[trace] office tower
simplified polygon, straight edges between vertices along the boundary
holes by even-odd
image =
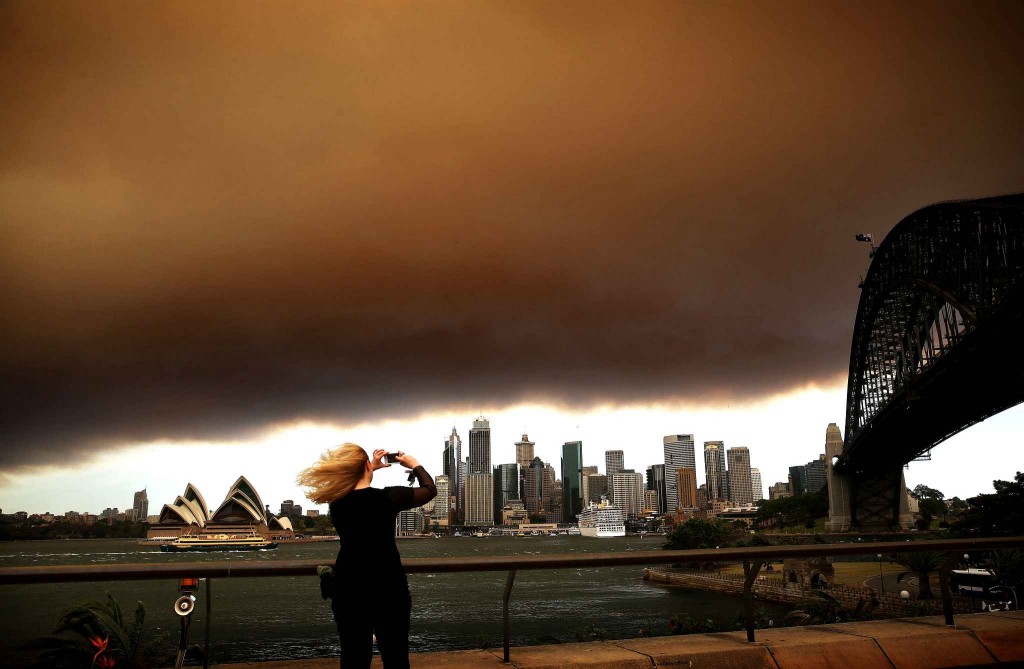
[[[751,468],[751,481],[753,500],[755,504],[759,501],[764,499],[763,486],[760,472],[758,468]]]
[[[707,485],[702,483],[697,490],[697,509],[703,510],[707,508],[708,504],[708,500]]]
[[[679,507],[679,495],[677,486],[678,482],[674,472],[682,467],[695,467],[695,459],[694,440],[692,434],[677,434],[663,437],[664,461],[666,476],[666,512],[675,513]]]
[[[515,442],[516,452],[516,462],[522,471],[529,467],[535,455],[535,442],[530,441],[527,434],[523,433],[520,441]]]
[[[453,524],[458,524],[463,515],[462,503],[463,499],[462,492],[464,483],[461,470],[462,466],[461,439],[453,425],[452,433],[445,441],[445,446],[443,458],[443,474],[449,478],[450,493],[455,499],[454,511],[450,519]]]
[[[656,513],[666,513],[668,508],[667,497],[667,491],[664,464],[656,464],[648,467],[647,474],[647,489],[655,491],[657,495],[658,504],[656,508]]]
[[[698,504],[696,478],[696,469],[693,467],[680,467],[675,470],[675,477],[677,481],[677,488],[679,497],[678,506],[681,509],[694,509],[698,508]]]
[[[704,455],[707,490],[709,501],[713,499],[728,499],[728,485],[724,441],[709,441],[704,443]]]
[[[280,511],[278,515],[282,517],[291,517],[293,514],[294,503],[293,500],[285,500],[281,502]]]
[[[473,421],[473,426],[469,434],[469,468],[467,473],[476,473],[491,474],[491,450],[489,421],[481,416]]]
[[[792,496],[791,488],[789,482],[778,482],[769,487],[769,500],[779,499]]]
[[[493,474],[469,473],[466,478],[465,490],[466,498],[466,512],[464,524],[474,526],[494,525],[493,496]]]
[[[494,515],[496,524],[502,524],[502,509],[512,501],[520,499],[519,488],[519,466],[515,463],[495,465],[493,472],[494,496]]]
[[[562,522],[571,523],[577,522],[577,516],[582,510],[582,441],[573,441],[563,443],[561,463],[562,499]]]
[[[656,490],[644,489],[644,511],[656,513],[658,512],[658,499]]]
[[[644,475],[634,472],[621,472],[612,475],[612,486],[615,505],[623,510],[627,517],[641,514],[644,506]]]
[[[806,464],[804,468],[805,472],[805,484],[806,492],[811,493],[817,492],[826,486],[827,481],[826,470],[825,454],[821,454],[819,458],[811,461]]]
[[[609,450],[605,452],[606,468],[606,476],[611,476],[622,471],[624,467],[624,451],[620,450]]]
[[[749,450],[745,447],[733,447],[726,451],[728,466],[729,494],[728,499],[738,505],[749,504],[753,501],[750,460]]]
[[[806,493],[806,477],[805,466],[791,466],[789,469],[789,479],[788,481],[790,494],[794,496]]]
[[[539,457],[535,457],[526,470],[525,477],[525,491],[523,501],[528,514],[533,515],[538,514],[543,512],[543,507],[545,470],[543,462]]]
[[[584,505],[591,503],[589,502],[599,503],[602,496],[608,498],[608,479],[607,475],[590,474],[584,480],[584,484],[586,491],[586,496],[584,500]]]
[[[451,514],[453,503],[450,487],[450,478],[446,475],[439,475],[435,480],[435,486],[437,491],[431,516],[433,521],[441,526],[448,526],[450,522]]]
[[[148,515],[148,498],[147,491],[145,488],[142,490],[134,493],[133,508],[135,519],[140,522],[145,522]]]

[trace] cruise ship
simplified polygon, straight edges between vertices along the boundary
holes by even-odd
[[[620,537],[625,536],[624,514],[623,510],[603,500],[600,505],[591,502],[578,517],[580,534],[589,537]]]

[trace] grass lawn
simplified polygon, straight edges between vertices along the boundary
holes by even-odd
[[[842,562],[833,564],[836,582],[850,587],[861,588],[865,579],[879,574],[879,567],[877,562]],[[884,574],[896,573],[908,570],[904,567],[897,564],[890,565],[887,560],[882,562],[882,570]],[[775,572],[765,572],[763,567],[759,575],[778,579],[782,579],[781,565],[774,564]],[[720,570],[724,573],[738,575],[743,575],[742,565],[729,565]]]

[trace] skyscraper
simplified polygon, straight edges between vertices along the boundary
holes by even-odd
[[[466,478],[466,510],[465,525],[494,525],[493,482],[493,474],[469,473]]]
[[[679,497],[678,505],[680,509],[694,509],[698,508],[698,504],[696,478],[696,469],[693,467],[681,467],[676,469],[675,475]]]
[[[789,478],[788,476],[789,491],[792,496],[802,495],[807,491],[806,484],[806,477],[805,466],[793,466],[789,467]]]
[[[590,474],[584,478],[584,485],[586,492],[585,504],[592,502],[599,503],[602,496],[608,497],[608,477],[604,475]]]
[[[562,521],[568,523],[577,523],[577,515],[582,511],[582,441],[574,441],[564,443],[562,448],[561,467],[562,495]]]
[[[435,480],[435,484],[437,491],[431,515],[432,522],[436,523],[441,526],[449,526],[450,520],[452,505],[452,497],[450,487],[450,478],[446,475],[439,475]]]
[[[611,476],[615,505],[622,509],[627,517],[641,515],[644,505],[644,478],[642,474],[634,472],[620,472]]]
[[[748,504],[753,502],[752,481],[749,450],[745,447],[734,447],[727,450],[729,490],[729,500],[737,504]]]
[[[515,442],[516,452],[516,462],[521,469],[529,468],[530,464],[535,456],[535,442],[529,440],[528,435],[523,433],[520,441]]]
[[[821,454],[819,458],[808,462],[805,466],[805,480],[806,492],[811,493],[817,492],[826,486],[827,480],[827,469],[825,459],[825,454]]]
[[[705,475],[709,500],[716,499],[728,499],[728,485],[724,441],[706,441],[704,445]]]
[[[454,513],[451,521],[454,525],[459,523],[462,516],[462,500],[463,480],[461,474],[461,464],[462,460],[461,447],[461,439],[453,425],[452,433],[445,441],[443,457],[443,474],[449,478],[450,494],[455,498]]]
[[[679,507],[678,479],[674,474],[681,467],[695,468],[695,460],[694,439],[692,434],[676,434],[663,437],[663,441],[666,489],[666,512],[675,513]]]
[[[763,485],[760,472],[758,468],[751,468],[751,479],[753,498],[754,503],[764,499]]]
[[[668,508],[667,501],[667,494],[665,472],[665,464],[655,464],[648,467],[647,474],[647,488],[656,492],[658,501],[656,509],[657,513],[666,513]]]
[[[148,514],[148,498],[147,491],[145,488],[142,490],[134,493],[133,506],[134,517],[139,522],[146,522]]]
[[[545,470],[543,461],[539,457],[535,457],[527,468],[525,474],[525,491],[523,501],[528,514],[532,515],[543,513],[543,500],[545,492],[544,479]]]
[[[509,464],[502,464],[495,466],[493,471],[494,493],[494,502],[495,524],[501,524],[502,509],[512,501],[520,499],[519,486],[520,477],[518,464],[513,463]]]
[[[617,473],[621,472],[624,468],[624,452],[621,450],[608,450],[605,452],[606,468],[606,475],[610,477]]]
[[[476,473],[491,474],[491,450],[489,421],[482,416],[473,421],[473,426],[469,434],[469,463],[468,473]]]

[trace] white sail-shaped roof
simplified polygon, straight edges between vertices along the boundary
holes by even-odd
[[[271,516],[267,526],[273,529],[293,530],[293,527],[289,518],[280,516]]]
[[[201,515],[204,522],[210,519],[209,509],[203,497],[198,489],[190,482],[187,486],[182,496],[186,499],[197,504],[199,513],[196,515]]]
[[[159,524],[185,524],[190,525],[194,524],[198,525],[200,524],[193,514],[187,504],[178,504],[178,500],[185,501],[179,496],[173,505],[164,504],[161,510],[159,520]]]

